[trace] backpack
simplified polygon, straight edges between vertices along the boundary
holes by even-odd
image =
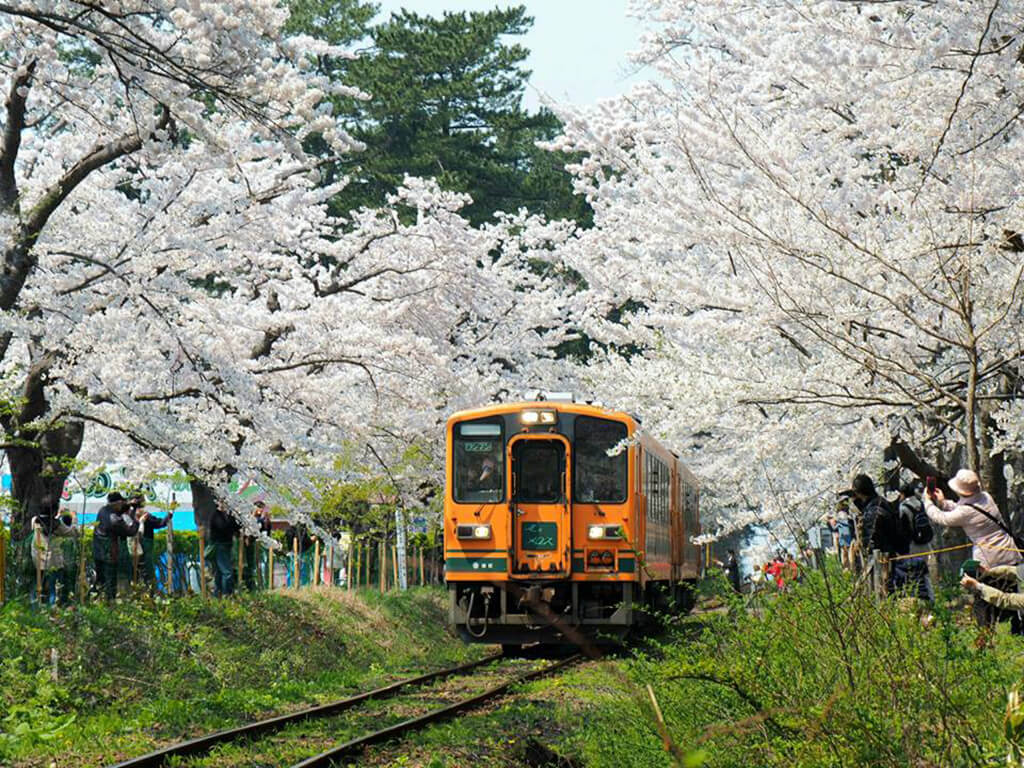
[[[913,543],[921,545],[931,542],[934,536],[934,532],[921,500],[915,497],[910,497],[899,504],[900,514],[904,527]]]

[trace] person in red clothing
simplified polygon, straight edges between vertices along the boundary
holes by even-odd
[[[766,568],[765,572],[775,580],[776,586],[779,591],[785,590],[785,572],[783,561],[777,555]]]

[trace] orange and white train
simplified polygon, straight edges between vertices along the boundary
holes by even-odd
[[[691,585],[702,572],[702,549],[692,541],[700,534],[699,489],[695,478],[678,457],[640,430],[638,421],[627,413],[592,405],[548,400],[491,406],[459,412],[448,419],[444,511],[445,563],[450,622],[465,640],[513,647],[532,642],[571,644],[623,638],[649,608],[691,607]]]

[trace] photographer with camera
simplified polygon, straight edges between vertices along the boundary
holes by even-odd
[[[68,577],[65,566],[65,559],[63,549],[57,539],[61,537],[78,537],[79,531],[74,526],[74,518],[70,516],[61,516],[57,505],[45,500],[39,515],[32,518],[31,523],[33,533],[32,552],[32,561],[37,570],[39,584],[33,583],[32,597],[40,604],[49,605],[51,593],[57,604],[65,604],[73,582]],[[36,594],[36,587],[41,588],[41,594]]]
[[[134,513],[139,526],[139,543],[141,547],[141,578],[151,593],[155,592],[157,582],[156,577],[154,552],[155,548],[155,531],[167,526],[173,513],[170,509],[164,517],[155,516],[146,507],[145,497],[140,493],[131,498],[130,507]]]
[[[972,558],[979,563],[979,578],[969,576],[971,589],[975,594],[973,609],[975,619],[980,627],[992,627],[999,620],[1010,620],[1012,634],[1024,634],[1024,623],[1015,611],[1005,611],[984,596],[993,593],[1013,593],[1018,590],[1014,567],[1022,561],[1012,537],[1002,520],[1000,511],[991,496],[982,490],[977,474],[969,469],[962,469],[948,482],[948,486],[959,498],[957,503],[946,499],[941,489],[936,487],[935,478],[928,478],[925,497],[925,512],[933,522],[949,527],[960,527],[973,543]],[[980,589],[982,585],[992,589],[992,593]],[[976,582],[979,589],[972,587]]]
[[[98,591],[102,590],[109,601],[116,598],[119,563],[123,544],[127,538],[135,536],[138,531],[139,525],[129,508],[129,502],[117,491],[108,494],[108,503],[99,510],[93,537],[93,554],[95,563],[96,579],[95,585]]]
[[[232,548],[235,537],[239,535],[241,528],[238,522],[228,510],[222,501],[218,501],[209,520],[208,560],[212,565],[214,573],[215,596],[220,597],[233,594],[235,588],[235,577],[232,559]]]
[[[901,523],[898,514],[889,501],[878,493],[871,477],[865,474],[857,474],[850,487],[839,495],[852,498],[855,506],[860,513],[859,544],[865,555],[877,550],[887,557],[896,558],[890,568],[886,586],[890,594],[909,587],[909,575],[901,558],[910,552],[911,535]]]
[[[257,538],[243,535],[240,543],[244,548],[243,584],[248,591],[255,591],[259,585],[259,542]],[[272,529],[272,525],[270,515],[265,503],[261,499],[254,502],[252,513],[260,533],[269,535]]]

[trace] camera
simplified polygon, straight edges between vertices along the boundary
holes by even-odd
[[[969,577],[977,580],[980,575],[980,563],[978,560],[970,559],[963,562],[960,568],[960,576],[969,576]]]

